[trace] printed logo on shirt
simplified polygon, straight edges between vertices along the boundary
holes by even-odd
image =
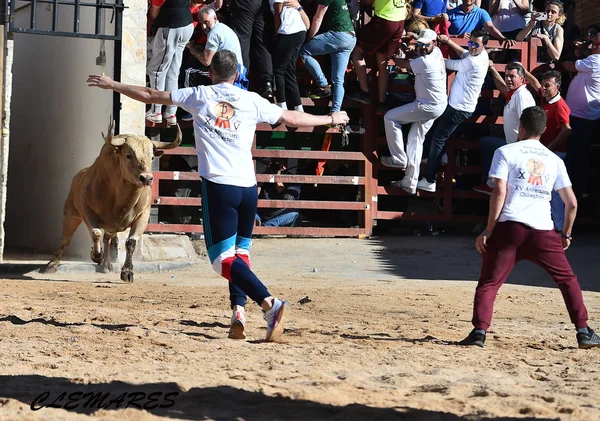
[[[535,186],[539,186],[543,185],[542,175],[545,173],[545,165],[543,161],[536,159],[529,159],[526,164],[527,170],[530,174],[529,178],[527,182]]]
[[[230,128],[230,120],[234,117],[235,113],[234,107],[230,103],[226,102],[220,102],[215,105],[214,113],[217,117],[215,123],[215,127]]]

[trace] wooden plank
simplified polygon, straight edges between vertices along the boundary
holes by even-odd
[[[327,160],[336,160],[359,161],[365,160],[365,156],[363,152],[353,152],[331,151],[311,151],[289,150],[275,150],[259,149],[253,151],[253,158],[291,158],[304,159]]]
[[[255,227],[252,234],[265,235],[281,235],[300,236],[323,237],[357,237],[365,234],[364,228],[346,228],[324,227],[262,227]],[[190,224],[149,224],[147,228],[146,232],[156,232],[154,233],[165,232],[194,233],[203,233],[203,226]]]
[[[387,220],[394,220],[398,219],[416,221],[429,221],[434,222],[443,220],[443,214],[428,214],[408,212],[388,211],[378,211],[376,219]]]
[[[324,201],[309,201],[299,200],[291,202],[284,200],[258,200],[258,208],[285,208],[306,209],[329,210],[354,210],[365,211],[365,202]],[[197,197],[182,197],[158,196],[153,199],[153,204],[157,206],[190,206],[201,207],[201,198]]]
[[[286,183],[311,184],[323,184],[346,185],[365,185],[365,177],[359,176],[324,176],[292,175],[284,174],[286,175],[260,174],[256,175],[258,182],[273,183],[279,182]]]

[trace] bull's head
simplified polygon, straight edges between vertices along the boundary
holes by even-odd
[[[105,137],[105,145],[114,149],[114,155],[118,163],[122,177],[131,183],[141,186],[150,186],[153,181],[152,169],[151,166],[153,157],[159,157],[163,155],[163,150],[175,148],[181,144],[182,138],[182,134],[179,125],[177,125],[177,135],[175,140],[171,142],[152,141],[148,137],[125,134],[114,136],[114,120],[110,121],[108,133]]]

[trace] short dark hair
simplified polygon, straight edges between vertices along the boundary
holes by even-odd
[[[477,29],[472,32],[470,36],[471,39],[478,38],[482,38],[484,46],[485,44],[486,46],[488,42],[490,37],[489,38],[489,33],[482,29]]]
[[[522,65],[516,62],[508,63],[505,69],[506,72],[512,70],[517,70],[519,76],[524,77],[525,73],[525,71]]]
[[[558,86],[562,86],[562,78],[561,73],[555,70],[552,70],[547,72],[542,75],[541,80],[542,81],[553,78]]]
[[[235,78],[236,73],[238,69],[237,57],[234,53],[228,50],[220,50],[215,53],[210,64],[210,68],[216,78],[218,82],[224,81],[228,81]]]
[[[520,118],[520,122],[521,126],[530,137],[541,137],[545,130],[547,122],[546,114],[543,108],[539,106],[532,106],[524,109]]]

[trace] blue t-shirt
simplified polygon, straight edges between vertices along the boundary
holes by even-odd
[[[447,0],[415,0],[412,5],[412,9],[421,9],[421,15],[429,17],[433,17],[437,15],[442,13],[446,13],[447,9]]]
[[[216,52],[224,50],[229,50],[235,54],[238,62],[238,64],[243,64],[242,54],[239,39],[233,30],[226,25],[220,22],[216,22],[215,26],[208,32],[205,48],[207,50]]]
[[[460,6],[448,11],[449,20],[451,24],[449,31],[450,35],[462,35],[465,33],[470,33],[478,29],[482,29],[485,23],[490,22],[491,18],[488,12],[474,5],[472,10],[466,14]]]

